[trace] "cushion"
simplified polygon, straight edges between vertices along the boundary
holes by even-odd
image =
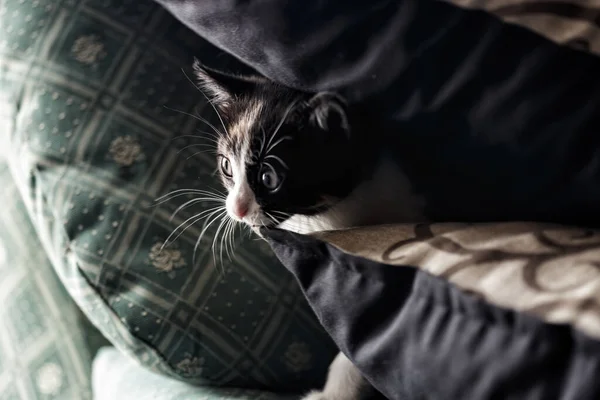
[[[55,273],[49,260],[43,250],[4,159],[0,156],[0,201],[2,205],[0,209],[0,282],[0,399],[53,399],[68,400],[73,399],[92,400],[91,381],[91,364],[96,350],[107,343],[87,320],[67,293]]]
[[[394,148],[417,192],[427,200],[426,215],[435,221],[482,221],[531,220],[585,225],[600,227],[600,112],[600,58],[595,52],[599,45],[597,32],[599,9],[595,0],[546,1],[542,0],[371,0],[221,1],[182,2],[177,0],[159,0],[170,11],[204,37],[240,58],[273,80],[308,91],[327,90],[341,92],[355,112],[370,116],[374,132],[389,132],[395,142],[389,146]]]
[[[211,128],[201,120],[219,121],[188,78],[194,55],[211,65],[234,70],[244,68],[195,35],[153,2],[89,0],[24,2],[13,0],[3,3],[0,19],[0,92],[0,109],[5,115],[3,129],[10,168],[44,247],[56,270],[77,304],[115,346],[148,368],[191,383],[289,390],[303,390],[321,385],[336,349],[314,316],[289,272],[281,266],[265,243],[237,232],[233,259],[211,252],[217,223],[195,248],[203,224],[194,224],[160,250],[171,233],[186,220],[214,204],[201,201],[172,214],[193,196],[175,196],[160,204],[157,198],[179,189],[211,190],[219,187],[214,177],[214,156],[202,153],[209,140],[201,140]]]
[[[498,398],[533,399],[594,399],[600,397],[600,384],[597,379],[600,367],[600,232],[562,226],[528,223],[490,224],[426,224],[371,227],[303,236],[277,230],[264,231],[278,256],[295,275],[322,323],[340,347],[378,389],[390,399],[468,399]]]
[[[258,400],[277,400],[296,399],[297,396],[273,394],[275,393],[245,389],[204,387],[194,386],[150,371],[140,366],[114,348],[107,347],[100,350],[93,363],[93,382],[94,400],[127,400],[131,399],[142,400],[247,400],[253,399]]]

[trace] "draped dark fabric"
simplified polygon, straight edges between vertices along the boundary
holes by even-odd
[[[486,12],[466,9],[438,0],[159,0],[166,8],[204,38],[275,81],[307,91],[334,90],[344,94],[355,107],[367,109],[381,128],[393,135],[398,157],[419,192],[426,198],[431,219],[462,221],[532,220],[600,226],[600,73],[600,59],[593,54],[557,44],[525,28],[509,24]]]
[[[344,353],[354,362],[373,385],[391,400],[505,399],[560,400],[572,399],[583,400],[600,398],[600,343],[566,325],[554,325],[520,313],[496,307],[469,295],[450,284],[412,266],[390,266],[347,254],[324,242],[308,237],[277,230],[263,231],[280,260],[296,277],[320,321]]]

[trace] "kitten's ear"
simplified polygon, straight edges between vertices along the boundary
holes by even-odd
[[[350,128],[346,112],[346,104],[343,98],[335,93],[323,92],[317,94],[309,100],[308,104],[311,109],[311,121],[320,128],[327,131],[336,130],[341,130],[348,136],[350,133]]]
[[[252,92],[258,85],[267,83],[267,79],[257,76],[236,76],[213,70],[207,67],[202,65],[198,59],[194,59],[193,69],[198,86],[203,92],[214,104],[222,110],[226,110],[230,106],[232,101],[236,98]]]

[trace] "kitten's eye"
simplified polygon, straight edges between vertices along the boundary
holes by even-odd
[[[263,184],[266,188],[270,190],[274,190],[278,188],[280,184],[280,181],[278,176],[275,171],[271,170],[264,170],[261,176],[261,180]]]
[[[230,178],[232,177],[232,171],[231,164],[228,158],[222,156],[220,166],[222,173],[226,176]]]

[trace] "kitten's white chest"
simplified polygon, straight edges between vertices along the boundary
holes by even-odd
[[[372,178],[363,182],[345,199],[329,210],[321,214],[311,217],[296,215],[280,225],[281,228],[304,234],[319,231],[341,229],[369,225],[416,222],[425,220],[424,213],[425,200],[414,192],[411,184],[407,177],[396,163],[388,159],[384,159],[378,166]]]

